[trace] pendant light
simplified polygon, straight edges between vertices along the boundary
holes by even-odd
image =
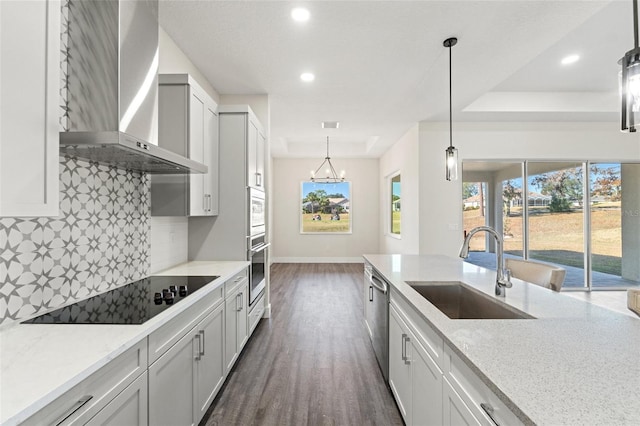
[[[311,171],[310,176],[310,181],[318,183],[331,183],[344,182],[345,176],[345,172],[346,171],[342,170],[340,176],[338,176],[329,156],[329,138],[327,135],[327,154],[324,160],[321,164],[315,171]],[[327,177],[321,178],[317,177],[318,173],[326,166],[325,171]]]
[[[457,38],[454,37],[446,39],[442,44],[449,49],[449,129],[450,143],[445,152],[446,181],[458,180],[458,150],[452,145],[452,69],[451,48],[457,44]]]
[[[635,132],[640,118],[640,56],[638,18],[638,4],[637,0],[633,0],[634,43],[634,48],[626,53],[622,59],[618,62],[621,66],[620,81],[621,107],[621,130],[624,132]]]

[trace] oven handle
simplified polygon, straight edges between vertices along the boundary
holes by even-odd
[[[252,247],[250,250],[251,254],[254,254],[264,250],[265,249],[271,245],[271,243],[265,243],[260,245]]]

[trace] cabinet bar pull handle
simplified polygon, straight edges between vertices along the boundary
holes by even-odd
[[[93,398],[93,395],[85,395],[77,400],[71,407],[54,422],[56,426],[60,425],[67,419],[80,409],[89,401]]]
[[[402,345],[401,352],[402,360],[406,362],[406,353],[405,340],[407,337],[407,335],[403,333],[402,336]]]
[[[406,343],[410,341],[410,338],[407,334],[406,336],[403,345],[404,348],[405,358],[404,360],[406,365],[409,365],[411,362],[407,354],[406,345]]]
[[[203,330],[199,330],[199,334],[201,335],[202,346],[202,349],[200,353],[200,356],[204,356],[205,354],[205,331]]]
[[[480,405],[481,407],[489,417],[493,423],[497,426],[501,426],[500,425],[496,420],[494,416],[494,410],[492,406],[487,403],[481,403]]]
[[[243,304],[243,292],[240,292],[238,295],[238,296],[240,300],[240,306],[238,310],[238,311],[242,311],[244,307]]]
[[[198,361],[201,359],[201,341],[200,334],[196,334],[195,337],[198,341],[198,346],[195,357],[195,360]]]
[[[372,302],[373,300],[373,286],[369,286],[369,301]]]

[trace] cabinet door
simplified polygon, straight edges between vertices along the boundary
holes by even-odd
[[[224,382],[225,373],[224,352],[224,302],[222,304],[201,321],[197,327],[197,329],[201,336],[199,344],[201,345],[201,354],[196,364],[197,397],[196,406],[196,420],[199,421],[204,415]]]
[[[205,102],[203,96],[193,90],[190,91],[189,112],[189,158],[198,162],[206,164],[204,152],[205,122]],[[206,208],[208,201],[204,191],[204,175],[200,174],[193,174],[189,176],[190,180],[190,202],[189,200],[190,209],[189,216],[201,216],[206,215]]]
[[[415,425],[442,425],[442,373],[435,363],[427,353],[427,352],[414,337],[413,333],[410,333],[411,339],[410,361],[411,365],[412,395],[412,401],[411,405],[412,409],[412,423]]]
[[[0,216],[56,216],[58,212],[59,158],[59,125],[60,49],[60,1],[0,1]]]
[[[406,340],[408,335],[405,325],[398,315],[393,306],[390,306],[389,313],[389,384],[394,395],[398,406],[405,422],[408,426],[412,424],[411,413],[412,409],[411,404],[411,388],[412,384],[411,371],[411,366],[405,362],[411,346]]]
[[[239,306],[237,296],[239,294],[237,290],[231,294],[226,296],[225,305],[225,367],[225,372],[230,371],[237,357],[238,351],[238,317],[237,313]]]
[[[219,153],[218,116],[213,105],[207,105],[205,113],[205,137],[204,154],[209,171],[204,177],[204,192],[207,199],[207,215],[213,216],[218,215],[219,195],[219,177],[218,173]]]
[[[257,163],[258,139],[259,132],[253,121],[250,118],[248,122],[247,149],[247,185],[253,187],[258,187],[257,182],[257,172],[258,174]]]
[[[237,316],[237,333],[238,335],[237,340],[238,344],[237,351],[239,354],[248,340],[248,284],[246,284],[241,287],[239,293],[237,297],[238,301]]]
[[[147,373],[145,372],[140,376],[108,404],[86,424],[91,426],[96,425],[131,426],[144,426],[148,425],[148,392]]]
[[[442,409],[443,413],[442,424],[446,426],[456,426],[479,425],[481,424],[457,393],[451,386],[447,380],[443,379],[442,393],[443,399]]]
[[[265,159],[266,141],[265,137],[262,133],[258,131],[256,143],[256,186],[260,188],[264,189],[265,183]]]
[[[195,348],[195,329],[194,328],[166,352],[154,363],[149,368],[149,425],[183,426],[196,424],[195,419],[194,401],[195,387],[194,360],[196,355]]]

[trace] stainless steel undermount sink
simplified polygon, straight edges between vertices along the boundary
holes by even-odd
[[[406,282],[416,291],[451,319],[534,319],[536,318],[493,298],[458,281],[422,281],[418,282]]]

